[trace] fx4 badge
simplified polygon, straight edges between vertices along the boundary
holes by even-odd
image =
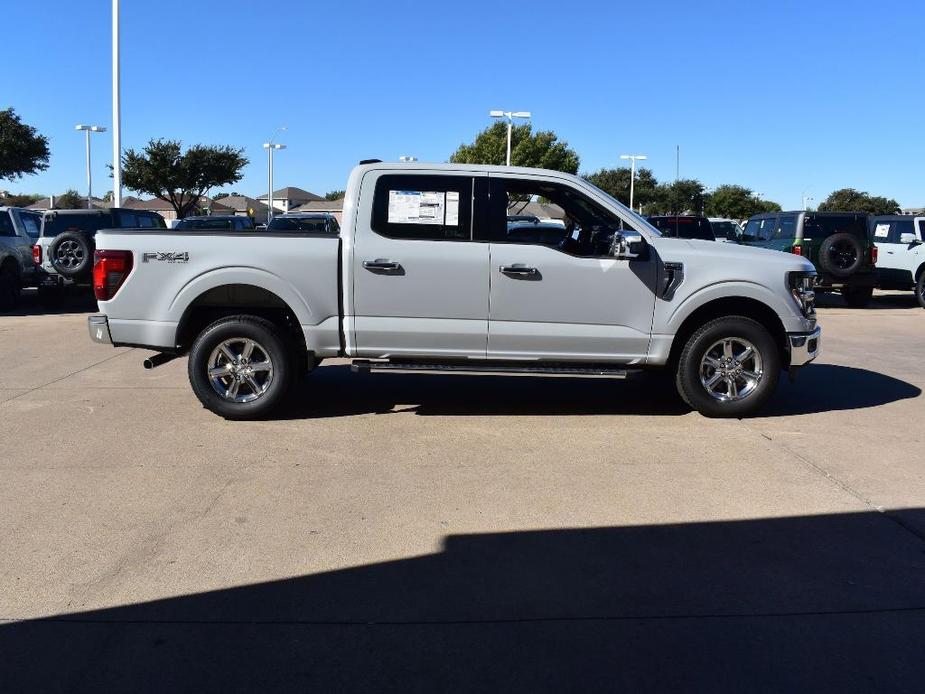
[[[142,257],[142,262],[147,263],[153,261],[172,263],[186,263],[189,259],[189,252],[145,252]]]

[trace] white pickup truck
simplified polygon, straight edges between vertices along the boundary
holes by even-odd
[[[622,378],[634,370],[670,368],[686,403],[707,416],[745,416],[755,413],[773,394],[782,369],[795,371],[818,355],[821,334],[814,315],[814,267],[802,257],[763,249],[665,237],[639,216],[583,179],[556,171],[494,166],[384,163],[373,160],[356,167],[348,180],[340,234],[322,232],[110,230],[97,233],[93,284],[102,314],[89,317],[90,337],[98,342],[158,350],[145,364],[149,368],[187,353],[190,384],[205,407],[229,419],[261,417],[283,402],[290,386],[328,357],[351,357],[354,370],[370,371]],[[537,228],[507,220],[537,198],[560,208],[562,226]]]

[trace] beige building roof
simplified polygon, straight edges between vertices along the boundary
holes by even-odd
[[[344,197],[333,201],[323,200],[310,201],[290,210],[290,212],[342,212],[344,203]]]

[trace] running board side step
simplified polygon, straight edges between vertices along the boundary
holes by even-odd
[[[490,375],[591,378],[625,379],[630,375],[639,371],[607,367],[556,366],[479,364],[449,364],[397,362],[365,360],[354,360],[351,365],[352,372],[357,373],[387,372],[392,373],[419,373],[462,375]]]

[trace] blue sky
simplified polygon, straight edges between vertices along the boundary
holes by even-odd
[[[253,196],[266,192],[266,157],[261,145],[279,125],[289,126],[281,138],[289,147],[276,158],[275,184],[299,186],[320,193],[343,187],[350,168],[363,157],[393,160],[406,153],[425,161],[445,161],[458,145],[489,124],[489,109],[532,110],[535,127],[553,130],[580,154],[582,172],[619,164],[619,153],[645,153],[658,179],[675,177],[675,145],[681,145],[681,176],[698,178],[706,184],[741,183],[790,208],[798,208],[803,191],[820,202],[832,189],[849,186],[896,198],[903,206],[924,206],[925,43],[917,33],[925,23],[925,4],[907,1],[701,2],[507,2],[473,0],[452,3],[207,0],[122,1],[123,146],[138,148],[153,136],[244,147],[251,162],[236,190]],[[83,137],[72,129],[79,121],[111,126],[110,0],[47,0],[39,6],[15,1],[5,9],[5,26],[25,29],[4,32],[2,107],[10,106],[51,140],[51,167],[45,173],[0,185],[17,192],[85,191]],[[109,189],[110,133],[94,137],[95,192]]]

